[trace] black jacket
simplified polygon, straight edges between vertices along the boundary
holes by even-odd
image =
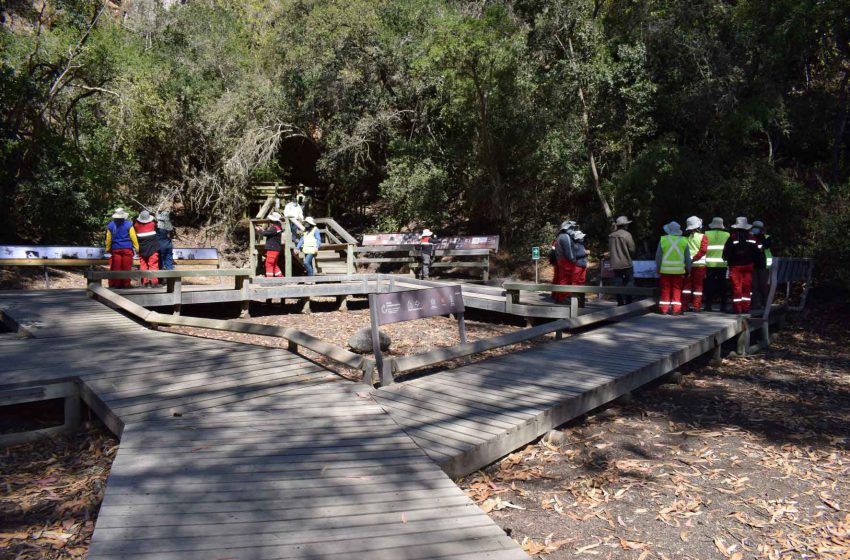
[[[760,252],[757,246],[757,242],[753,235],[746,230],[736,229],[732,232],[723,249],[723,259],[731,266],[754,265],[759,261],[759,257]]]
[[[282,231],[283,231],[279,225],[272,223],[260,233],[266,238],[265,247],[267,251],[280,251],[282,248]]]

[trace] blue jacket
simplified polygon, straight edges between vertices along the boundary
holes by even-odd
[[[108,249],[134,249],[134,245],[130,235],[130,231],[134,224],[129,220],[124,220],[122,224],[117,224],[113,221],[110,221],[107,226],[108,230],[111,235],[111,245]]]

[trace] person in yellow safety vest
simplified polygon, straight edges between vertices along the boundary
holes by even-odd
[[[307,217],[305,220],[305,232],[297,244],[296,249],[300,251],[304,254],[304,262],[307,273],[307,276],[315,276],[314,264],[316,256],[321,245],[321,235],[313,217]]]
[[[683,311],[681,298],[683,282],[686,276],[690,274],[692,263],[687,239],[682,236],[681,226],[675,221],[664,225],[663,230],[667,234],[661,237],[656,254],[656,265],[660,278],[660,287],[659,312],[663,314],[682,315]]]
[[[692,216],[687,219],[686,226],[686,237],[688,241],[688,247],[693,259],[691,274],[685,279],[682,294],[683,310],[691,310],[695,312],[700,312],[702,303],[704,282],[706,271],[706,255],[708,247],[708,237],[700,231],[703,225],[702,220],[696,216]]]
[[[769,284],[770,269],[772,265],[771,237],[766,233],[764,224],[760,219],[753,222],[751,232],[757,242],[757,247],[759,251],[759,258],[755,263],[753,275],[752,286],[753,311],[759,310],[763,310],[767,303]]]
[[[720,298],[720,311],[725,313],[727,304],[727,288],[728,266],[723,257],[723,249],[730,235],[725,229],[723,218],[714,217],[710,223],[709,228],[705,234],[708,240],[708,247],[706,255],[706,280],[704,284],[704,291],[705,311],[711,311],[715,299]]]

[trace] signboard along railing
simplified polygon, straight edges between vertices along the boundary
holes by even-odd
[[[379,327],[383,325],[432,317],[454,314],[458,320],[459,336],[462,344],[466,344],[466,333],[464,319],[464,305],[461,285],[453,285],[426,289],[369,295],[371,334],[376,366],[379,372],[381,385],[388,385],[394,383],[392,362],[385,362],[380,349]]]
[[[498,252],[499,244],[499,235],[488,235],[486,236],[470,236],[436,237],[432,241],[436,249],[487,249]],[[418,245],[421,238],[419,233],[389,233],[385,234],[364,234],[362,243],[364,247],[373,246]]]

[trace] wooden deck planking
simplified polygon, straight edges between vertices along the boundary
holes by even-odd
[[[464,475],[488,464],[559,425],[671,371],[677,367],[741,332],[743,325],[739,318],[727,315],[704,314],[689,316],[687,323],[679,318],[648,316],[627,320],[608,327],[506,356],[491,359],[382,388],[375,392],[375,398],[421,447],[452,476]],[[499,426],[498,434],[493,434],[493,426]]]
[[[342,380],[321,367],[285,350],[203,339],[151,330],[75,292],[37,297],[10,298],[0,293],[0,305],[32,339],[3,339],[0,349],[11,356],[0,362],[0,385],[7,387],[62,378],[78,379],[90,403],[121,436],[121,445],[111,471],[89,555],[91,559],[294,558],[349,558],[354,555],[378,559],[475,559],[512,560],[528,556],[470,501],[370,396],[370,387]]]

